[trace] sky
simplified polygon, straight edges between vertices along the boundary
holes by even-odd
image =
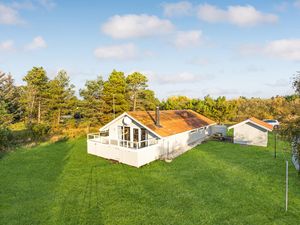
[[[136,70],[148,76],[150,89],[154,90],[159,99],[164,99],[169,96],[180,95],[201,98],[209,94],[214,97],[221,95],[231,99],[239,96],[267,98],[273,96],[292,94],[291,78],[300,68],[300,0],[232,1],[164,1],[155,0],[149,1],[130,0],[124,1],[68,0],[0,0],[0,70],[12,74],[17,84],[23,84],[22,79],[33,66],[43,66],[51,79],[61,69],[66,70],[77,90],[83,87],[86,80],[96,79],[99,74],[106,79],[113,69],[129,74]]]

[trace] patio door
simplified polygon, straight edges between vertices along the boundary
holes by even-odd
[[[147,143],[148,137],[148,132],[145,128],[141,128],[141,147],[145,147],[148,146],[148,141]]]
[[[133,143],[134,148],[138,148],[139,140],[139,129],[137,128],[133,128],[133,139],[134,145]]]
[[[122,137],[121,145],[125,147],[129,146],[130,144],[130,127],[121,127]]]

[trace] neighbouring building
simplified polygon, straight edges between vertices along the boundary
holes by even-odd
[[[262,146],[266,147],[268,144],[268,132],[273,130],[273,126],[261,120],[252,117],[244,121],[229,127],[228,129],[234,129],[233,132],[233,142],[239,144]]]
[[[157,111],[142,111],[126,112],[116,118],[101,128],[97,134],[89,134],[87,139],[88,149],[88,153],[108,159],[115,160],[132,166],[139,167],[158,159],[169,158],[173,158],[185,152],[203,141],[211,135],[212,131],[211,127],[215,122],[191,110],[164,110],[160,111],[157,107]]]

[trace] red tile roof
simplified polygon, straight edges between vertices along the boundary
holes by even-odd
[[[195,112],[191,110],[160,110],[160,127],[155,125],[155,111],[138,111],[128,112],[129,115],[135,119],[149,128],[160,136],[164,137],[176,134],[195,129],[207,126],[215,123],[215,122],[202,115]]]
[[[267,129],[273,130],[273,126],[265,122],[254,117],[252,117],[248,119],[255,123],[261,126],[266,128]]]

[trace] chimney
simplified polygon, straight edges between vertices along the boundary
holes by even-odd
[[[160,113],[158,105],[156,108],[155,119],[155,124],[156,126],[160,126]]]

